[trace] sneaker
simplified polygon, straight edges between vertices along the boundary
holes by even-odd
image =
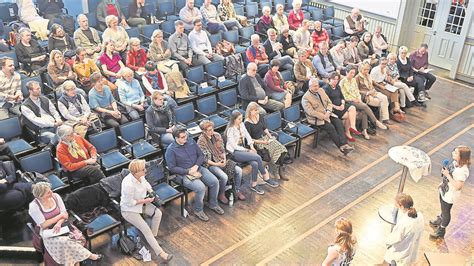
[[[241,191],[237,191],[236,194],[237,199],[243,201],[245,201],[246,197],[245,196]]]
[[[229,202],[230,201],[226,198],[225,194],[222,194],[218,196],[218,200],[222,203],[224,204],[228,204]]]
[[[428,100],[425,95],[425,91],[424,93],[423,91],[419,93],[418,97],[417,101],[418,99],[418,102],[424,102]]]
[[[271,178],[268,179],[263,181],[267,184],[265,185],[269,185],[271,187],[275,188],[279,186],[279,183]]]
[[[218,205],[214,207],[208,207],[215,212],[220,215],[223,215],[224,214],[224,210]]]
[[[255,192],[260,195],[263,195],[265,193],[263,189],[258,185],[257,185],[253,187],[251,185],[250,190],[251,190]]]
[[[353,147],[347,144],[345,145],[344,145],[340,147],[340,151],[345,155],[346,155],[353,151],[354,149]]]
[[[210,219],[209,218],[204,212],[205,211],[198,211],[200,212],[194,211],[194,214],[201,220],[206,222]]]

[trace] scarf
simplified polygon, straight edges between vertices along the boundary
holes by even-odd
[[[68,151],[70,154],[74,159],[78,159],[80,157],[85,160],[87,159],[87,156],[84,150],[79,146],[75,140],[74,140],[70,142],[61,141],[68,146]]]
[[[164,86],[163,83],[162,75],[158,72],[154,75],[151,74],[147,71],[145,75],[150,82],[152,86],[153,89],[158,90],[162,90]]]
[[[270,25],[272,21],[272,20],[271,16],[262,16],[260,20],[266,25]]]
[[[164,113],[167,115],[168,119],[168,127],[172,127],[175,123],[173,114],[169,106],[168,101],[165,100],[163,105],[161,106],[157,106],[153,100],[151,106],[155,112],[156,113]]]
[[[321,26],[321,29],[319,31],[315,29],[314,28],[314,32],[317,36],[321,36],[323,33],[323,29]]]
[[[80,114],[84,113],[83,112],[81,105],[81,100],[79,94],[77,94],[74,96],[69,96],[64,92],[62,97],[68,102],[72,104],[73,104]]]
[[[206,134],[201,134],[199,138],[197,143],[201,148],[203,150],[207,150],[210,154],[212,160],[216,162],[220,162],[225,158],[221,155],[224,154],[223,145],[223,141],[221,135],[218,133],[214,133],[212,137],[210,138],[205,135]]]
[[[368,43],[363,40],[364,44],[368,47],[369,51],[369,53],[367,54],[372,55],[374,52],[372,44],[372,38]]]

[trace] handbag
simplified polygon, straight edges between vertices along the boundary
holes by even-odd
[[[128,236],[126,232],[121,231],[119,236],[118,243],[119,248],[122,253],[126,255],[132,256],[137,249],[137,247],[136,243],[131,236]]]
[[[262,161],[268,162],[272,161],[271,160],[270,154],[268,150],[269,149],[263,148],[259,149],[255,149],[257,150],[257,154],[262,158]]]

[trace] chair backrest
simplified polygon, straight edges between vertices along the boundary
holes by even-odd
[[[240,29],[239,28],[240,35],[245,38],[250,39],[253,34],[255,34],[255,30],[253,26],[246,26],[248,27],[244,27]]]
[[[271,9],[270,10],[272,16],[272,4],[271,0],[263,0],[265,1],[261,1],[260,0],[259,5],[261,12],[263,12],[263,7],[267,6]]]
[[[246,5],[246,17],[249,18],[253,18],[258,17],[258,4],[255,2],[248,2]]]
[[[284,9],[286,9],[286,5],[285,0],[274,0],[274,5],[276,10],[276,6],[279,4],[283,5]]]
[[[198,9],[204,4],[204,0],[195,0],[194,2],[194,6],[198,8]]]
[[[334,6],[328,6],[322,11],[324,11],[325,19],[329,19],[334,18],[335,14],[335,11]]]
[[[228,90],[222,91],[218,93],[219,102],[223,105],[233,108],[237,103],[238,98],[237,97],[237,90],[235,89],[230,89]]]
[[[162,182],[166,177],[164,168],[162,163],[162,159],[157,159],[149,161],[146,164],[146,173],[145,178],[151,186],[153,186]]]
[[[222,40],[222,37],[221,32],[217,32],[219,33],[211,34],[209,37],[210,43],[211,41],[211,46],[214,47],[216,46],[218,42]]]
[[[266,127],[270,130],[274,131],[280,129],[281,127],[281,113],[277,111],[278,112],[275,112],[265,115],[264,119],[266,124]]]
[[[177,122],[187,125],[186,124],[189,122],[193,120],[194,120],[195,116],[193,103],[186,103],[175,108],[175,117]]]
[[[293,72],[290,70],[283,70],[285,71],[281,71],[280,74],[281,74],[284,81],[292,81],[293,79]]]
[[[223,60],[218,60],[209,63],[205,65],[206,72],[211,75],[218,77],[224,76],[225,75],[224,62]]]
[[[143,31],[143,35],[150,39],[151,39],[152,35],[154,31],[155,30],[159,28],[159,24],[152,24],[148,25],[144,25],[142,29]]]
[[[14,116],[6,119],[0,120],[0,138],[3,138],[7,141],[13,138],[20,136],[22,133],[22,131],[19,117],[18,116]]]
[[[239,42],[239,34],[237,30],[232,30],[224,32],[222,38],[234,44],[238,44]]]
[[[175,10],[174,1],[160,1],[158,6],[158,10],[157,13],[159,17],[165,16],[167,15],[171,15],[175,14]]]
[[[94,208],[101,206],[102,207],[107,207],[109,202],[108,195],[106,191],[102,189],[99,183],[96,183],[79,189],[71,192],[66,196],[64,202],[67,209],[73,211],[78,214],[82,214],[94,210]]]
[[[202,65],[201,65],[194,67],[190,68],[186,74],[187,79],[191,80],[191,81],[196,83],[199,84],[205,81],[204,74],[204,70]]]
[[[156,15],[157,9],[156,3],[155,3],[152,1],[147,1],[146,3],[145,1],[145,5],[144,8],[147,13],[151,15]]]
[[[18,160],[20,160],[20,164],[23,171],[30,172],[46,173],[50,171],[54,170],[53,159],[49,150],[43,150],[23,157]]]
[[[245,16],[244,7],[245,6],[239,5],[234,5],[234,8],[236,15],[243,16]]]
[[[144,124],[142,119],[138,119],[122,125],[119,128],[121,136],[127,141],[132,143],[138,140],[146,138],[145,137],[145,129]]]
[[[322,21],[320,22],[324,21],[324,14],[322,9],[316,8],[311,10],[312,18],[315,21]]]
[[[197,103],[197,108],[199,112],[205,114],[205,115],[209,115],[215,113],[217,110],[217,102],[215,94],[204,98],[198,99],[196,103]]]
[[[172,21],[164,21],[161,25],[161,27],[160,25],[162,31],[171,35],[171,34],[175,33],[175,29],[174,22]]]
[[[296,104],[284,109],[283,108],[283,113],[285,120],[292,122],[298,121],[300,118],[300,109],[299,105]]]
[[[341,38],[345,37],[346,34],[344,30],[344,28],[341,24],[341,26],[337,26],[332,28],[331,31],[332,29],[332,34],[333,34],[335,38]]]
[[[176,9],[176,14],[178,14],[181,9],[186,5],[186,0],[177,0],[175,1]]]
[[[27,97],[29,97],[29,91],[27,87],[26,86],[29,81],[37,81],[40,85],[40,86],[43,90],[43,84],[40,76],[35,76],[33,77],[29,77],[25,78],[22,80],[21,89],[23,96],[26,100]]]
[[[89,139],[90,143],[94,146],[99,154],[118,147],[116,132],[115,134],[115,128],[111,128],[101,132],[90,135],[89,134]]]
[[[9,51],[0,53],[0,58],[7,57],[11,58],[12,60],[13,58],[15,69],[19,69],[19,62],[17,58],[17,56],[14,50]]]
[[[140,32],[138,28],[139,27],[131,27],[133,28],[126,29],[127,35],[128,33],[129,38],[136,37],[134,38],[139,38],[140,36]]]

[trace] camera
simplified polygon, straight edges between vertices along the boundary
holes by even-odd
[[[161,207],[164,203],[154,191],[150,192],[148,192],[146,198],[154,198],[154,201],[151,203],[153,204],[157,207]]]

